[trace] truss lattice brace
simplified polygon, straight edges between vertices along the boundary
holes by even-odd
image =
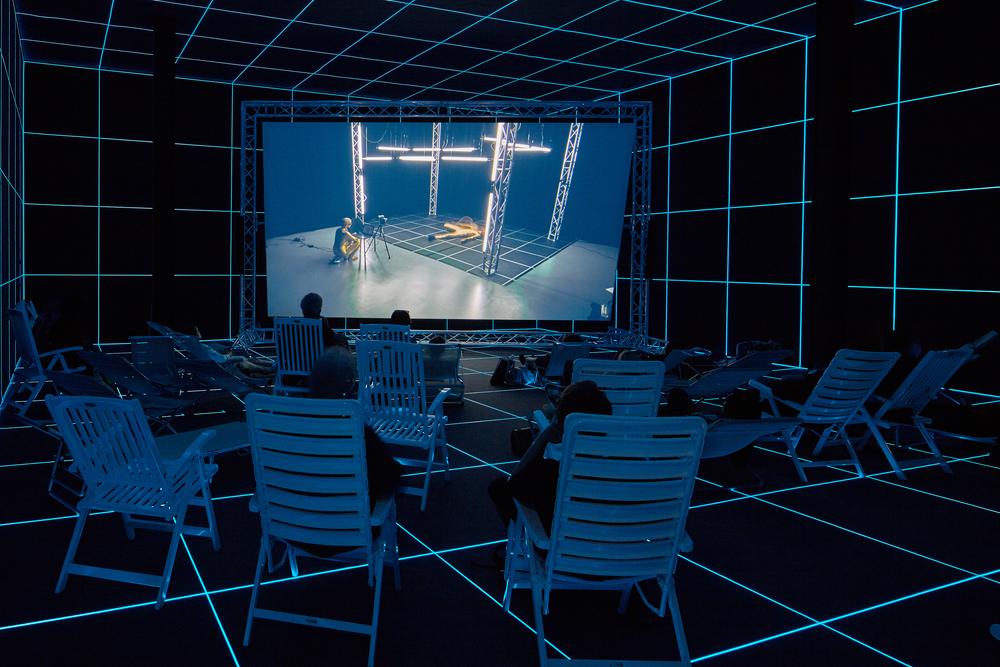
[[[429,199],[428,216],[437,216],[438,189],[441,155],[441,123],[435,122],[432,126],[432,139],[431,152],[432,156],[430,176]]]
[[[366,197],[364,187],[363,164],[363,153],[364,143],[362,123],[350,122],[352,142],[352,161],[353,183],[354,217],[364,223],[366,208]]]
[[[550,226],[547,237],[550,242],[558,240],[562,224],[575,165],[579,149],[583,126],[582,123],[575,122],[571,124],[568,136],[559,179]]]
[[[485,274],[492,275],[496,270],[502,244],[504,216],[519,122],[498,122],[491,174],[491,189],[488,196],[487,211],[483,234],[483,258],[482,269]]]

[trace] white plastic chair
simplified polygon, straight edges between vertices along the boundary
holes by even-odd
[[[898,477],[905,480],[905,476],[865,407],[865,403],[901,355],[895,352],[873,352],[842,349],[837,352],[804,404],[776,397],[770,387],[756,381],[750,383],[768,401],[775,416],[781,416],[777,403],[782,403],[797,411],[797,419],[802,423],[784,438],[791,458],[801,481],[808,482],[803,468],[836,465],[853,465],[860,477],[865,474],[846,429],[850,423],[862,423],[868,427]],[[813,450],[814,457],[835,439],[840,438],[849,455],[849,459],[805,462],[800,459],[796,450],[804,434],[810,430],[818,433],[819,438]]]
[[[0,416],[10,406],[18,417],[25,418],[30,407],[45,385],[47,371],[57,371],[65,373],[74,373],[84,370],[84,366],[70,367],[64,355],[68,353],[82,351],[82,347],[66,347],[39,354],[32,330],[37,314],[34,305],[29,301],[22,301],[7,311],[14,336],[18,359],[0,402]],[[22,392],[28,394],[19,405],[18,396]]]
[[[78,516],[55,591],[63,592],[70,574],[150,586],[158,589],[156,601],[157,609],[165,602],[180,535],[209,536],[218,550],[218,535],[208,483],[218,467],[202,463],[202,446],[215,435],[213,430],[204,432],[176,459],[164,460],[159,451],[139,401],[75,396],[48,396],[45,401],[87,488],[77,506]],[[87,518],[94,511],[121,512],[127,537],[133,540],[135,527],[171,532],[171,539],[163,572],[159,575],[80,564],[74,560]],[[184,524],[189,504],[204,504],[208,517],[208,528]],[[132,514],[160,520],[132,518]],[[203,498],[195,498],[200,491]]]
[[[928,463],[936,463],[946,471],[951,473],[951,468],[940,452],[930,428],[931,419],[920,415],[930,402],[943,390],[944,386],[975,353],[970,345],[959,349],[927,352],[889,398],[884,400],[872,417],[878,427],[894,431],[894,444],[907,448],[900,438],[901,428],[910,427],[916,429],[931,452],[929,457],[904,461],[901,467],[910,468]]]
[[[290,317],[275,317],[274,322],[276,353],[276,363],[275,394],[307,394],[309,390],[305,383],[297,384],[288,384],[288,378],[296,378],[300,380],[307,380],[314,365],[324,352],[322,329],[322,320],[317,319]]]
[[[504,603],[508,608],[513,588],[531,587],[540,665],[569,662],[547,659],[542,614],[547,614],[552,589],[596,589],[621,591],[618,613],[623,613],[634,587],[649,610],[662,617],[669,607],[681,663],[688,664],[690,659],[676,595],[673,576],[706,432],[705,421],[698,417],[639,418],[575,413],[567,416],[564,434],[564,456],[561,463],[551,531],[546,531],[534,509],[517,502],[518,517],[514,523],[515,539],[509,542],[505,573],[506,585]],[[640,584],[651,580],[659,589],[659,600],[649,601]],[[627,662],[587,661],[582,664],[623,664]]]
[[[404,325],[361,323],[359,330],[359,340],[385,341],[394,342],[412,342],[413,338],[411,330],[409,325]]]
[[[422,345],[425,378],[428,394],[446,388],[450,390],[448,400],[460,403],[464,403],[465,384],[461,374],[462,348],[457,345],[453,345],[429,343]]]
[[[579,358],[572,363],[571,383],[587,380],[595,382],[611,403],[613,415],[649,417],[657,416],[664,376],[663,361],[626,361]],[[535,410],[532,416],[539,428],[544,429],[550,421],[541,410]],[[557,448],[551,447],[551,455],[555,456]]]
[[[372,510],[369,495],[365,452],[363,411],[358,401],[279,397],[256,394],[247,397],[247,412],[256,482],[256,498],[262,525],[261,542],[243,644],[248,645],[255,618],[292,623],[369,635],[368,667],[373,664],[378,627],[383,568],[387,563],[394,568],[396,590],[400,588],[394,497],[378,498]],[[370,625],[260,608],[258,598],[265,563],[270,563],[270,547],[276,541],[284,544],[293,576],[298,576],[297,558],[303,557],[367,564],[370,585],[374,585],[374,606]],[[334,547],[339,551],[331,555],[318,555],[314,552]],[[381,527],[378,537],[373,537],[373,527]]]
[[[415,448],[424,452],[425,458],[415,459],[396,458],[401,464],[424,469],[424,481],[421,488],[403,486],[398,491],[402,493],[410,493],[421,497],[420,510],[426,509],[431,473],[435,468],[444,470],[445,478],[449,479],[449,464],[445,429],[447,418],[443,412],[444,402],[451,390],[441,389],[428,407],[421,348],[419,344],[382,341],[362,341],[357,342],[357,359],[359,379],[359,397],[365,412],[365,420],[387,444]],[[436,453],[440,453],[441,461],[436,460]]]

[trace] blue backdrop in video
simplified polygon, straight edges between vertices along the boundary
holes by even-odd
[[[572,126],[567,123],[520,123],[517,129],[502,227],[503,233],[495,270],[483,271],[484,237],[495,221],[487,216],[499,126],[495,123],[442,123],[439,146],[433,145],[431,122],[374,122],[361,124],[361,177],[357,183],[364,193],[364,222],[354,203],[355,177],[350,124],[341,122],[265,123],[264,134],[264,198],[269,314],[297,314],[300,296],[311,291],[323,295],[325,316],[384,317],[395,308],[408,308],[415,317],[458,319],[605,319],[610,315],[634,130],[633,124],[593,123],[582,125],[558,237],[550,238],[556,196]],[[439,170],[435,214],[431,214],[431,175],[436,162]]]

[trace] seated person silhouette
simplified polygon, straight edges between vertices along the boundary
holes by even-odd
[[[349,231],[353,223],[350,217],[343,218],[341,227],[336,230],[334,238],[333,249],[333,257],[330,263],[340,263],[346,261],[352,261],[356,259],[361,245],[361,240]]]

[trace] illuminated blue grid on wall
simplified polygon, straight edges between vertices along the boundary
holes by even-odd
[[[989,48],[992,35],[955,2],[939,1],[905,7],[878,21],[863,21],[855,26],[856,39],[868,49],[882,49],[869,61],[872,83],[860,90],[853,116],[855,131],[855,177],[852,186],[852,241],[866,240],[865,261],[850,266],[851,296],[856,307],[868,311],[880,330],[918,334],[927,347],[958,346],[996,328],[1000,302],[1000,274],[995,270],[995,212],[1000,206],[1000,168],[995,157],[1000,146],[995,128],[995,113],[1000,104],[1000,76]],[[992,356],[955,379],[955,387],[1000,394],[995,371],[995,351],[986,350]],[[939,49],[941,43],[953,44],[955,48]]]
[[[23,171],[22,167],[23,143],[23,65],[19,33],[13,0],[5,0],[0,11],[0,90],[2,113],[0,117],[0,133],[2,140],[0,151],[0,242],[0,325],[0,376],[6,379],[17,360],[6,311],[23,296],[23,272],[21,264],[23,229]]]

